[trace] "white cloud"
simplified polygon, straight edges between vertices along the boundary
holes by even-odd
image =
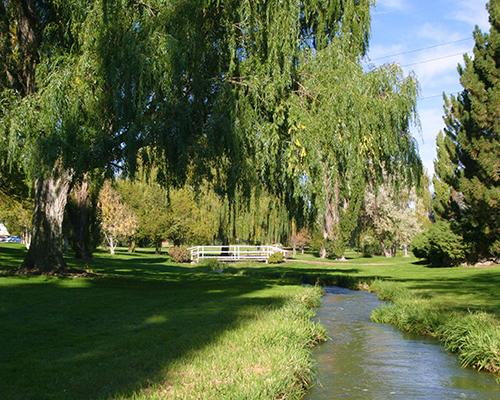
[[[485,7],[486,1],[482,0],[454,0],[450,2],[450,8],[451,12],[448,18],[468,24],[472,27],[478,25],[483,31],[487,31],[489,29],[488,14]]]
[[[458,40],[464,37],[459,33],[451,31],[441,26],[427,22],[421,26],[418,30],[417,35],[422,38],[427,39],[435,43],[443,43]]]
[[[428,95],[430,94],[428,90],[434,87],[443,87],[444,84],[451,84],[454,82],[458,83],[457,65],[463,62],[463,54],[471,51],[471,43],[465,42],[462,44],[456,44],[433,48],[420,52],[416,58],[412,59],[411,65],[405,66],[405,72],[414,71],[424,92]],[[402,65],[406,65],[403,60]]]

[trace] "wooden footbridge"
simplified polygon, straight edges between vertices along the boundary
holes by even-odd
[[[221,261],[231,262],[242,261],[267,261],[270,255],[279,252],[285,257],[287,252],[279,246],[269,245],[258,246],[238,245],[207,246],[203,245],[199,246],[189,247],[191,254],[191,261],[197,263],[201,260],[206,259],[215,259]]]

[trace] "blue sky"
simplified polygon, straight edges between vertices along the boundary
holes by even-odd
[[[442,116],[443,115],[441,92],[450,93],[460,91],[461,87],[456,67],[463,60],[462,53],[471,52],[473,47],[472,32],[476,24],[484,31],[489,30],[488,15],[485,7],[487,0],[377,0],[376,5],[372,12],[372,30],[367,63],[378,65],[388,62],[396,62],[403,66],[406,74],[413,70],[420,84],[420,97],[418,107],[422,130],[412,129],[418,142],[421,157],[428,172],[433,174],[433,161],[435,157],[435,139],[437,134],[443,127]],[[449,44],[420,51],[408,52],[412,50],[442,44]],[[405,52],[406,54],[394,55]],[[436,95],[440,96],[428,98]]]

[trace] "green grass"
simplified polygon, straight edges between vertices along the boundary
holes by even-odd
[[[413,257],[388,259],[383,257],[362,258],[352,252],[344,263],[322,260],[307,254],[285,264],[242,264],[225,265],[222,273],[210,265],[191,266],[171,263],[166,255],[155,255],[149,250],[130,255],[122,252],[115,258],[99,251],[89,266],[68,259],[70,266],[90,269],[97,274],[91,278],[69,278],[0,276],[0,398],[102,399],[209,398],[246,399],[300,398],[311,381],[313,366],[309,348],[323,337],[324,331],[310,320],[320,295],[319,289],[302,287],[301,282],[333,284],[355,288],[359,282],[373,282],[379,279],[394,283],[377,292],[386,299],[409,298],[405,314],[397,314],[407,325],[400,328],[438,336],[447,348],[456,352],[465,331],[481,349],[495,348],[496,335],[479,343],[469,326],[453,326],[452,320],[441,316],[486,315],[469,324],[476,327],[486,320],[497,330],[500,311],[500,267],[466,268],[428,268]],[[0,271],[9,272],[21,263],[23,251],[19,245],[0,245]],[[467,364],[479,367],[486,361],[471,350],[462,356],[473,360]]]
[[[310,320],[322,292],[318,288],[287,285],[273,279],[214,273],[209,268],[170,264],[165,257],[146,253],[131,255],[122,253],[114,258],[99,252],[89,266],[98,276],[91,278],[73,278],[0,276],[0,399],[142,399],[167,398],[240,399],[301,398],[312,377],[311,346],[324,337],[324,330]],[[21,247],[1,245],[0,250],[0,269],[7,272],[19,264],[23,253]]]
[[[500,325],[498,320],[494,315],[483,312],[451,312],[436,301],[431,298],[422,298],[395,282],[376,280],[370,285],[370,289],[376,292],[380,298],[392,301],[372,311],[372,319],[376,322],[393,324],[403,331],[432,336],[441,341],[447,350],[457,353],[463,367],[473,367],[479,370],[484,370],[500,375]]]
[[[379,279],[397,282],[402,286],[421,297],[431,299],[449,311],[483,311],[500,316],[500,265],[485,267],[461,267],[435,268],[429,267],[414,257],[400,257],[388,258],[379,256],[367,258],[360,257],[357,253],[351,252],[348,259],[344,261],[321,260],[311,255],[297,256],[297,259],[278,266],[246,265],[236,265],[234,269],[249,275],[270,276],[314,282],[337,283],[337,279],[353,282],[344,286],[355,286],[355,282],[369,282]]]

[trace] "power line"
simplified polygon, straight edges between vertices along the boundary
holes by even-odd
[[[407,67],[415,65],[427,63],[444,59],[458,56],[462,55],[467,54],[467,52],[465,53],[457,53],[440,57],[435,58],[409,64],[401,65],[401,67]]]
[[[369,60],[371,61],[375,61],[386,58],[393,57],[406,54],[417,52],[425,50],[443,46],[456,43],[462,42],[470,40],[473,40],[472,36],[467,38],[464,38],[453,41],[447,42],[442,43],[430,46],[414,49],[398,53],[396,53],[379,57]]]
[[[438,97],[442,97],[443,95],[443,93],[440,94],[432,95],[418,98],[418,100],[424,100]],[[462,90],[457,91],[448,93],[445,93],[447,96],[454,95],[458,94],[462,92]]]

